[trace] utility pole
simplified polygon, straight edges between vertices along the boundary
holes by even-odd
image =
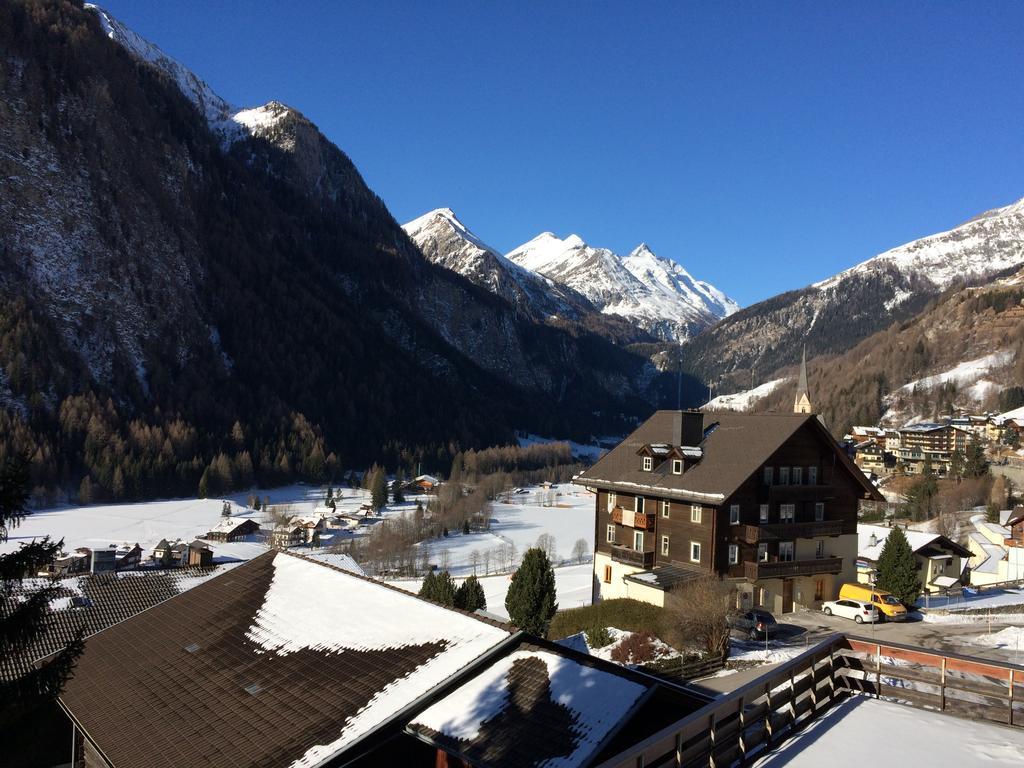
[[[683,343],[681,339],[679,342],[679,364],[677,390],[677,410],[682,410],[681,404],[682,396],[683,363]]]

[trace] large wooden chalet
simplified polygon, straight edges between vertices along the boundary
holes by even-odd
[[[701,573],[716,573],[736,583],[738,608],[763,607],[780,614],[836,597],[840,584],[857,579],[857,512],[860,500],[884,500],[814,415],[805,413],[760,415],[727,413],[706,416],[700,411],[658,411],[616,447],[573,481],[597,492],[596,508],[594,600],[627,596],[663,606],[666,592]]]

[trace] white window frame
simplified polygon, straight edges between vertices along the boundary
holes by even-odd
[[[608,510],[610,511],[617,506],[617,494],[614,492],[608,492]]]
[[[681,475],[683,472],[683,461],[680,459],[672,459],[672,473],[675,475]]]
[[[635,514],[644,514],[644,497],[640,496],[636,496],[634,502],[634,510]]]
[[[816,485],[818,480],[818,468],[816,465],[808,466],[808,485]]]
[[[763,469],[763,475],[764,483],[769,486],[773,484],[774,480],[774,468],[771,466],[765,466]]]
[[[643,552],[644,550],[644,533],[641,531],[634,531],[633,541],[633,545],[634,551]]]
[[[740,523],[740,505],[736,504],[730,505],[729,521],[731,525],[736,525]]]
[[[701,545],[699,542],[691,541],[690,544],[690,561],[697,563],[701,562]]]
[[[643,471],[652,471],[653,467],[653,458],[649,456],[644,456],[642,462]]]
[[[790,468],[787,466],[780,466],[779,469],[779,485],[789,485],[790,481]]]
[[[734,544],[728,544],[728,561],[729,565],[735,565],[739,563],[739,549],[738,545]]]
[[[766,543],[759,543],[757,550],[757,558],[758,562],[768,562],[768,552]]]
[[[788,504],[780,504],[779,509],[779,520],[780,524],[791,523],[795,523],[795,504],[790,503]]]
[[[661,554],[668,557],[670,549],[670,541],[669,536],[663,535],[661,538]]]
[[[699,504],[692,504],[691,507],[691,523],[701,524],[702,520],[702,506]]]
[[[770,513],[770,504],[760,504],[759,509],[759,522],[765,523],[769,521]]]
[[[799,466],[794,466],[791,470],[791,474],[792,484],[797,485],[803,485],[803,468]]]
[[[670,500],[661,500],[661,516],[664,518],[670,518]]]
[[[614,544],[616,541],[616,529],[615,525],[611,524],[606,526],[606,542]]]
[[[795,542],[791,541],[779,543],[779,553],[778,557],[780,562],[793,562],[795,559]]]
[[[824,516],[825,506],[824,502],[815,502],[814,511],[814,518],[816,522],[820,522],[824,521]]]

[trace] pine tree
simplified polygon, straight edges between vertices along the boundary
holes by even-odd
[[[26,575],[34,574],[49,564],[62,549],[63,541],[53,542],[47,536],[40,541],[23,544],[15,551],[0,555],[0,658],[13,658],[27,649],[48,627],[49,602],[56,596],[56,587],[50,586],[37,590],[27,599],[19,601],[12,600],[12,593]],[[0,730],[6,730],[22,716],[58,695],[83,648],[83,630],[79,629],[64,649],[51,658],[46,664],[15,680],[0,680]],[[0,467],[0,542],[7,541],[9,529],[17,526],[28,513],[26,507],[30,485],[28,463],[25,458],[7,458]]]
[[[383,468],[377,468],[371,482],[371,504],[374,510],[378,512],[386,506],[388,498],[386,477]]]
[[[442,570],[436,577],[433,601],[445,606],[451,607],[455,605],[456,588],[453,580],[450,574],[447,570]]]
[[[467,611],[486,610],[487,605],[483,588],[476,576],[470,576],[460,585],[456,591],[454,601],[454,607]]]
[[[547,555],[541,549],[531,548],[525,553],[522,563],[513,576],[505,601],[505,607],[513,624],[523,630],[532,634],[543,636],[551,619],[557,610],[555,580],[554,573]]]
[[[437,576],[433,571],[428,571],[427,575],[424,578],[418,593],[419,597],[432,601],[435,600]]]
[[[198,497],[204,499],[208,497],[209,493],[210,474],[209,467],[204,469],[204,470],[199,482],[198,489]]]
[[[920,594],[921,586],[916,572],[914,556],[906,536],[901,528],[896,527],[889,532],[878,559],[878,575],[876,588],[890,592],[905,605],[913,606]]]

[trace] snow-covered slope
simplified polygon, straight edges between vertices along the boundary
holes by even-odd
[[[584,297],[514,263],[486,244],[463,224],[450,208],[441,208],[429,212],[405,224],[403,228],[427,259],[462,275],[478,285],[504,298],[525,313],[537,319],[544,319],[561,317],[575,319],[583,312],[597,312]]]
[[[941,291],[956,282],[1000,272],[1024,264],[1024,198],[1010,205],[988,211],[951,230],[928,236],[894,248],[812,286],[824,290],[840,285],[851,276],[894,271],[902,275],[921,277]],[[907,292],[897,292],[891,301],[898,304],[910,296]]]
[[[688,338],[738,309],[738,305],[713,286],[695,279],[677,262],[655,255],[644,243],[624,258],[608,249],[590,246],[575,234],[563,239],[549,232],[544,232],[506,255],[511,261],[583,294],[604,313],[626,318],[659,338],[671,341]]]
[[[790,379],[784,378],[779,378],[767,382],[749,390],[723,395],[718,395],[700,407],[708,411],[719,411],[723,410],[734,411],[749,411],[758,401],[771,394]]]

